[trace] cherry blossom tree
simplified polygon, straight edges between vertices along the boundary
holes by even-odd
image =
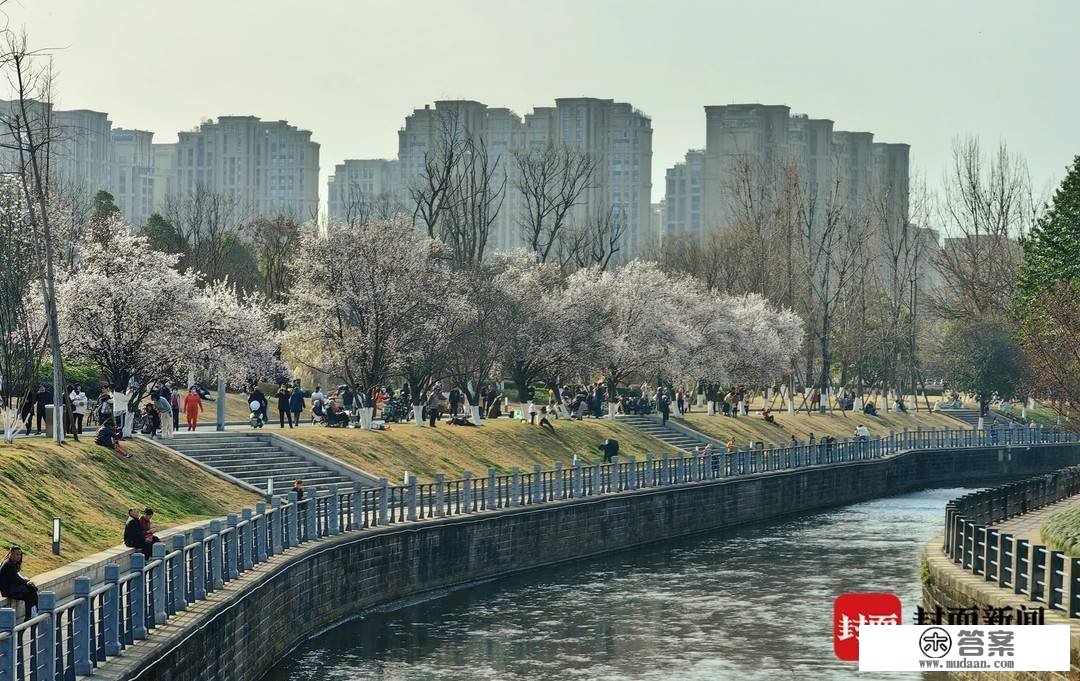
[[[176,270],[177,257],[152,250],[144,237],[131,234],[128,226],[116,217],[97,228],[98,238],[84,242],[78,266],[58,286],[58,308],[63,345],[68,356],[84,358],[98,365],[103,379],[113,386],[125,386],[133,375],[144,385],[150,380],[174,376],[177,368],[188,361],[191,344],[186,337],[192,333],[197,307],[196,275]]]
[[[382,384],[402,369],[418,335],[440,333],[437,320],[430,315],[433,298],[444,294],[448,282],[445,249],[436,242],[420,236],[407,219],[396,218],[349,225],[331,223],[323,236],[312,225],[305,228],[289,268],[295,285],[285,308],[287,323],[285,346],[290,358],[314,370],[344,378],[350,384],[364,390]]]
[[[284,369],[277,357],[278,337],[268,305],[260,294],[239,295],[236,284],[223,280],[210,283],[199,290],[194,301],[192,322],[182,341],[187,345],[184,359],[195,373],[209,370],[234,385],[242,384],[253,376],[282,375]]]

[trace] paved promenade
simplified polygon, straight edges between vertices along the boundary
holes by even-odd
[[[1033,544],[1043,544],[1040,534],[1040,529],[1044,522],[1054,513],[1074,507],[1080,506],[1080,495],[1075,495],[1037,510],[1026,513],[991,526],[1003,532],[1008,533],[1019,539],[1027,540]]]

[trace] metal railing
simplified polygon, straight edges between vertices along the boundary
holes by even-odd
[[[1061,611],[1071,618],[1080,617],[1080,559],[1012,535],[992,525],[1049,505],[1080,493],[1080,466],[1071,466],[1052,473],[968,494],[947,503],[943,553],[964,570],[1023,596],[1030,601],[1044,604],[1048,609]]]
[[[87,577],[76,578],[74,597],[59,605],[51,592],[39,593],[39,615],[17,624],[15,609],[0,609],[0,681],[54,681],[88,673],[171,618],[275,555],[319,538],[393,524],[558,502],[573,499],[841,463],[876,460],[914,449],[966,448],[1078,442],[1075,435],[1028,428],[1015,430],[915,429],[871,439],[852,439],[786,446],[761,444],[743,449],[709,448],[680,454],[587,463],[580,460],[545,471],[538,465],[526,473],[515,467],[509,475],[500,475],[491,467],[483,478],[466,471],[461,479],[447,481],[441,474],[432,482],[390,486],[384,477],[376,487],[362,488],[358,482],[345,491],[332,484],[327,495],[298,498],[292,493],[194,529],[189,542],[183,534],[171,537],[170,547],[156,543],[149,559],[134,553],[126,573],[116,564],[106,565],[104,582],[94,586]],[[1057,569],[1063,563],[1059,555],[1028,554],[1020,543],[1004,545],[989,557],[998,574],[1028,575],[1029,566],[1035,566],[1034,591],[1058,603],[1080,598],[1071,576],[1065,593]],[[1030,503],[982,501],[980,518]],[[948,551],[955,536],[972,542],[973,533],[964,525],[945,540]],[[1024,568],[1015,567],[1018,555]]]

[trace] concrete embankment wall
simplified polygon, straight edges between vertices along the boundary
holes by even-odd
[[[115,667],[111,661],[97,676],[118,679],[216,680],[256,681],[295,646],[314,634],[373,607],[490,578],[678,537],[935,486],[988,484],[1008,478],[1042,473],[1080,462],[1080,447],[1055,445],[1013,449],[917,450],[886,459],[805,468],[654,490],[644,490],[372,529],[321,540],[270,560],[154,633],[150,640],[129,650]]]

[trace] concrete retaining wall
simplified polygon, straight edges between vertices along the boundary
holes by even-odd
[[[154,633],[149,641],[129,650],[116,666],[111,662],[96,674],[104,678],[184,681],[224,679],[255,681],[305,638],[376,606],[485,579],[687,535],[941,485],[980,485],[1014,476],[1033,475],[1080,462],[1080,446],[1052,445],[1029,448],[913,451],[887,459],[816,467],[654,490],[646,490],[374,529],[321,540],[273,559]]]

